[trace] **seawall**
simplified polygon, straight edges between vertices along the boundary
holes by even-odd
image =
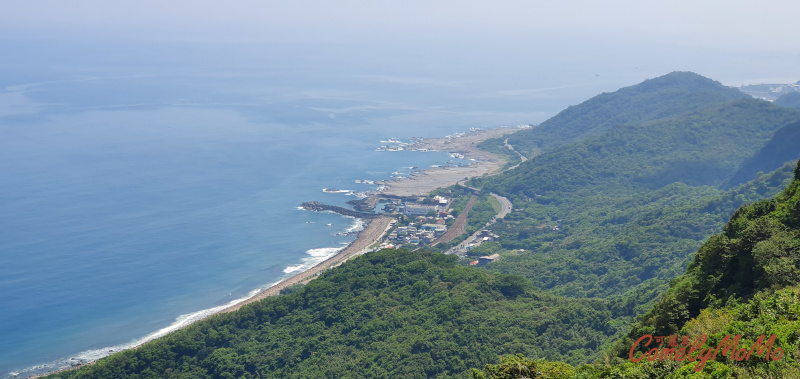
[[[323,204],[316,201],[302,203],[302,207],[307,210],[321,212],[326,211],[330,211],[347,216],[366,219],[374,219],[382,216],[381,215],[372,213],[360,212],[337,206]]]

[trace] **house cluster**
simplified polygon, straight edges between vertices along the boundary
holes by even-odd
[[[485,229],[475,234],[474,239],[468,239],[467,244],[464,249],[468,251],[478,246],[479,246],[485,242],[493,241],[500,237],[487,229]]]
[[[479,232],[474,240],[466,246],[466,250],[470,250],[476,247],[481,245],[483,243],[495,240],[500,237],[489,230],[485,229]],[[476,260],[470,261],[470,265],[477,266],[484,266],[490,263],[500,259],[500,254],[490,254],[492,255],[481,256]]]
[[[437,196],[431,201],[425,203],[404,201],[395,199],[384,207],[384,211],[400,213],[407,217],[410,221],[407,225],[395,227],[378,249],[395,248],[405,245],[429,244],[445,234],[448,229],[446,225],[447,221],[454,218],[447,210],[449,199],[445,197]]]
[[[389,234],[388,238],[388,242],[398,245],[407,244],[417,245],[421,243],[427,244],[432,242],[446,233],[447,229],[446,225],[442,224],[430,223],[419,224],[415,223],[409,223],[409,225],[397,227],[394,231]]]
[[[470,265],[477,266],[479,267],[487,265],[487,264],[495,261],[500,259],[500,255],[496,253],[486,256],[482,256],[477,259],[479,260],[472,261],[471,260]]]
[[[416,201],[412,201],[400,199],[391,199],[391,201],[384,206],[383,211],[391,213],[400,213],[411,217],[430,216],[432,211],[434,215],[446,211],[450,200],[446,197],[440,196],[435,196],[432,200],[423,198]]]

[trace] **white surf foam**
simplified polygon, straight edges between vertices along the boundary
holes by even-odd
[[[362,231],[366,224],[362,219],[355,218],[354,221],[353,225],[350,226],[346,231],[346,233],[350,233]]]
[[[354,196],[358,198],[358,199],[362,199],[368,197],[369,195],[367,191],[362,191],[364,192],[352,192],[345,194],[348,196]]]
[[[165,327],[140,338],[127,343],[96,349],[87,350],[71,356],[46,363],[32,366],[22,370],[14,371],[9,374],[8,378],[23,378],[50,373],[78,365],[92,362],[121,351],[133,348],[153,340],[164,336],[172,332],[183,328],[193,323],[204,319],[232,306],[237,305],[248,300],[262,291],[276,285],[285,280],[285,278],[268,285],[251,291],[244,297],[232,300],[226,304],[178,316],[173,323]]]
[[[283,272],[288,274],[302,270],[305,266],[301,264],[297,265],[295,265],[289,266],[283,270]]]
[[[325,259],[329,258],[339,252],[343,248],[337,247],[327,247],[321,248],[311,249],[307,251],[307,254],[315,258],[324,258],[320,262]],[[307,257],[303,260],[308,259]]]

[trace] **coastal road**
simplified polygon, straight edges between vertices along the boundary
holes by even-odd
[[[526,160],[529,159],[514,149],[514,147],[508,143],[508,139],[507,137],[504,141],[504,143],[505,147],[512,151],[516,153],[520,156],[522,162],[528,161]]]
[[[502,218],[506,216],[507,214],[511,212],[512,208],[512,203],[506,198],[493,193],[489,194],[494,197],[501,204],[502,208],[500,212],[495,216],[495,219]],[[490,223],[494,223],[493,219]]]
[[[529,159],[520,153],[520,152],[516,151],[512,145],[508,143],[508,138],[504,139],[504,144],[506,148],[518,154],[521,160],[521,162],[509,168],[509,170],[512,170],[516,168],[522,163],[528,160]],[[537,156],[540,150],[538,148],[536,152],[533,157]]]
[[[526,161],[527,161],[528,158],[521,154],[520,152],[516,151],[512,145],[508,143],[508,138],[504,139],[504,144],[506,148],[518,154],[521,160],[521,162],[509,168],[509,170],[515,169],[517,167],[522,163]]]

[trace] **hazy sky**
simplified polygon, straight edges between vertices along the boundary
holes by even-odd
[[[190,63],[222,60],[226,73],[235,72],[240,62],[249,62],[252,67],[286,67],[323,72],[346,72],[380,80],[449,85],[467,80],[493,84],[492,92],[507,97],[534,93],[542,88],[580,85],[586,77],[607,79],[607,85],[595,88],[606,91],[678,70],[694,71],[730,85],[770,82],[796,82],[800,77],[800,4],[795,0],[776,1],[706,0],[509,1],[437,0],[422,1],[340,0],[259,1],[155,0],[121,1],[92,0],[30,0],[0,2],[0,44],[6,58],[0,68],[26,68],[33,62],[68,63],[81,57],[93,64],[140,64],[148,58],[164,67],[164,61],[182,69]],[[163,43],[204,43],[205,51],[166,47]],[[517,79],[536,70],[538,77],[521,84]],[[98,43],[90,47],[80,46],[84,42]],[[34,41],[48,41],[49,45],[37,45]],[[582,76],[571,81],[560,78]],[[142,70],[119,74],[137,74]]]
[[[23,1],[4,1],[0,7],[0,29],[4,37],[37,36],[91,35],[97,38],[257,40],[330,39],[362,39],[379,38],[415,39],[434,37],[438,34],[489,34],[521,37],[527,35],[579,35],[589,37],[625,37],[625,35],[671,41],[684,46],[718,46],[729,49],[759,50],[798,49],[800,31],[800,1],[687,0],[655,1],[630,0],[594,1],[472,1],[468,0],[422,1],[341,0],[337,1],[265,1],[149,0],[129,1],[81,0],[71,1],[49,0],[27,0]]]

